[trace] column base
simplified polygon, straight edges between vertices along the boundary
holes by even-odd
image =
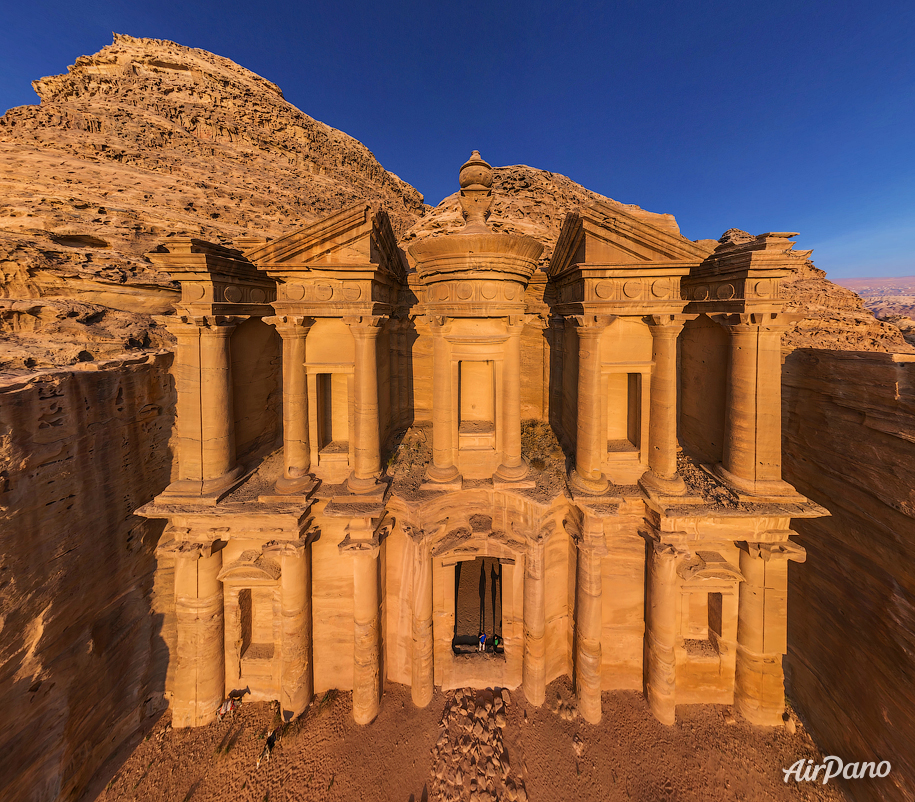
[[[739,501],[756,502],[791,503],[804,503],[809,500],[797,492],[793,486],[782,480],[749,480],[736,476],[720,463],[710,467],[709,471],[713,476],[726,485],[737,495]]]
[[[170,484],[156,499],[156,503],[164,505],[185,504],[208,505],[214,505],[237,487],[246,477],[243,466],[238,465],[221,476],[214,479],[204,480],[178,480]]]
[[[353,494],[360,495],[373,493],[379,487],[379,483],[376,477],[359,478],[352,473],[346,481],[346,486]]]
[[[569,478],[569,483],[573,489],[581,493],[593,495],[600,495],[606,492],[609,488],[609,481],[602,475],[597,479],[588,479],[580,475],[576,468],[572,472]]]
[[[755,654],[738,644],[735,677],[734,705],[738,712],[752,724],[763,726],[778,726],[783,723],[784,703],[784,677],[781,654]]]
[[[298,478],[293,478],[281,477],[275,484],[275,492],[279,495],[307,495],[317,484],[314,478],[308,475]]]
[[[447,484],[460,483],[461,479],[460,473],[457,467],[453,465],[445,467],[438,467],[434,463],[429,465],[426,471],[426,480],[428,483]]]
[[[500,480],[504,482],[513,482],[521,480],[525,478],[529,471],[529,465],[525,459],[521,458],[517,466],[509,466],[505,464],[500,465],[493,474],[493,480]]]
[[[668,478],[656,476],[650,469],[642,475],[638,482],[639,486],[648,493],[652,493],[661,496],[674,496],[685,495],[687,492],[686,484],[680,475],[676,473],[671,477]]]

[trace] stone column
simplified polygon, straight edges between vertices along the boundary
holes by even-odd
[[[399,322],[398,332],[400,347],[400,372],[398,388],[398,394],[399,422],[401,426],[410,426],[413,421],[413,411],[411,407],[410,398],[412,371],[412,351],[410,346],[411,332],[411,318],[408,317]]]
[[[289,712],[293,718],[303,712],[312,699],[314,691],[313,642],[311,592],[311,562],[310,545],[307,540],[284,541],[264,549],[264,553],[279,558],[281,566],[282,653],[281,703],[282,709]]]
[[[598,547],[582,538],[578,543],[577,560],[575,626],[575,685],[579,709],[584,719],[591,723],[598,723],[601,718],[601,662],[602,598],[601,563]]]
[[[652,375],[650,391],[650,410],[648,448],[648,461],[649,469],[643,476],[641,482],[647,489],[666,495],[678,495],[686,492],[686,487],[677,470],[677,339],[684,322],[673,315],[656,315],[649,318],[649,326],[652,336],[654,369]]]
[[[430,548],[422,530],[412,530],[408,532],[413,544],[414,556],[413,565],[412,654],[411,690],[413,701],[418,707],[425,707],[431,702],[434,690],[433,659],[434,648],[433,627],[432,558]]]
[[[645,685],[649,706],[656,718],[663,724],[670,725],[675,724],[676,688],[676,674],[675,649],[677,634],[677,618],[676,614],[678,587],[676,568],[680,554],[673,545],[649,540],[649,556],[646,622],[647,660]]]
[[[348,488],[354,493],[365,493],[373,491],[377,485],[377,478],[381,472],[380,459],[380,431],[376,349],[379,326],[384,318],[375,316],[355,319],[344,318],[355,340],[354,391],[354,430],[355,446],[353,471],[347,482]]]
[[[540,539],[530,543],[527,551],[524,584],[524,639],[523,684],[525,694],[531,705],[541,706],[545,700],[546,672],[545,647],[545,599],[544,576],[544,541]]]
[[[738,622],[735,681],[735,707],[751,723],[759,725],[780,725],[784,710],[784,680],[782,657],[787,651],[787,565],[789,560],[801,561],[805,558],[804,550],[792,543],[740,543],[740,570],[745,580],[739,588]]]
[[[599,494],[606,491],[609,483],[603,475],[601,467],[606,447],[606,432],[601,432],[601,366],[600,337],[611,319],[607,315],[570,318],[577,326],[579,343],[577,427],[576,448],[576,465],[571,477],[572,486],[581,492]]]
[[[177,345],[173,371],[177,395],[176,412],[176,451],[178,470],[178,480],[169,487],[169,492],[200,495],[203,477],[201,414],[200,326],[183,316],[179,322],[168,318],[161,319],[166,323],[169,332],[176,337]]]
[[[550,343],[549,400],[549,419],[555,432],[559,433],[564,446],[567,442],[563,420],[563,399],[564,345],[565,320],[561,317],[549,317]]]
[[[353,604],[354,610],[354,654],[353,705],[354,719],[359,724],[367,724],[374,720],[380,710],[381,684],[381,653],[379,573],[379,545],[361,542],[353,548],[354,570]]]
[[[510,319],[508,326],[508,338],[505,349],[502,384],[502,446],[503,456],[502,463],[495,473],[494,477],[505,481],[519,481],[528,473],[528,465],[521,456],[521,336],[524,324],[522,319]]]
[[[311,460],[309,436],[308,401],[306,381],[306,337],[314,321],[309,318],[290,316],[264,318],[265,322],[275,326],[282,338],[283,348],[283,426],[284,474],[276,483],[276,491],[280,494],[293,494],[307,489],[313,484],[310,476]]]
[[[217,578],[222,566],[221,542],[210,544],[181,543],[172,545],[171,551],[175,559],[175,600],[177,635],[177,648],[172,721],[175,728],[200,726],[213,722],[225,693],[224,618],[222,584]]]
[[[727,381],[727,412],[721,474],[736,489],[751,495],[785,495],[793,493],[792,488],[781,480],[781,336],[787,325],[777,316],[753,314],[729,316],[724,324],[730,335],[729,363]]]
[[[736,478],[755,484],[756,475],[757,385],[756,376],[759,327],[749,322],[749,316],[743,316],[744,321],[732,323],[726,327],[729,332],[729,361],[727,377],[727,407],[722,466]]]
[[[456,480],[460,475],[454,463],[452,375],[449,343],[445,340],[446,318],[433,319],[431,327],[434,341],[433,364],[433,454],[432,464],[427,468],[427,476],[431,481],[444,483]]]
[[[233,389],[231,370],[230,338],[238,321],[234,318],[209,317],[206,326],[200,329],[200,383],[202,390],[200,396],[202,475],[202,495],[217,494],[231,485],[241,475],[243,468],[236,463],[234,424]]]

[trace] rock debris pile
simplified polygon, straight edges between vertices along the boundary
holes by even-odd
[[[430,784],[430,799],[452,802],[463,800],[470,802],[492,802],[496,800],[525,801],[528,797],[519,764],[512,764],[505,743],[505,731],[508,723],[507,708],[511,701],[508,690],[459,690],[448,698],[441,722],[443,730],[433,751],[432,780]]]

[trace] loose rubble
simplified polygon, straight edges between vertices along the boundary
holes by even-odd
[[[452,802],[463,800],[470,802],[492,802],[496,800],[527,800],[527,793],[519,766],[513,764],[504,741],[504,732],[507,725],[507,707],[511,703],[508,690],[479,690],[459,689],[448,697],[441,721],[442,732],[432,752],[432,778],[429,785],[430,799]]]

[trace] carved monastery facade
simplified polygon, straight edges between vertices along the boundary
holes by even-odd
[[[826,514],[781,479],[781,336],[788,323],[778,286],[798,257],[787,234],[767,233],[743,244],[691,242],[674,228],[602,202],[568,214],[546,270],[536,269],[544,246],[532,238],[489,230],[492,171],[476,152],[460,172],[465,229],[399,247],[386,214],[368,204],[355,206],[274,241],[245,239],[231,249],[193,239],[172,238],[149,257],[182,284],[176,314],[161,319],[178,340],[173,370],[177,390],[176,475],[167,489],[138,514],[168,521],[158,551],[161,571],[173,571],[177,636],[168,687],[175,727],[207,724],[228,692],[247,688],[254,700],[278,699],[287,716],[301,713],[315,694],[333,688],[352,690],[355,719],[366,724],[378,713],[386,680],[410,685],[416,705],[429,704],[435,687],[520,687],[531,705],[543,704],[548,682],[571,674],[583,718],[600,720],[602,690],[643,689],[655,717],[670,725],[679,703],[733,703],[751,723],[778,724],[783,711],[788,561],[803,561],[804,551],[790,541],[792,519]],[[501,564],[501,631],[505,654],[464,655],[454,651],[457,563],[490,557]],[[522,448],[523,420],[548,423],[565,462],[561,482],[547,483]],[[407,428],[432,445],[420,484],[407,486],[389,467]]]

